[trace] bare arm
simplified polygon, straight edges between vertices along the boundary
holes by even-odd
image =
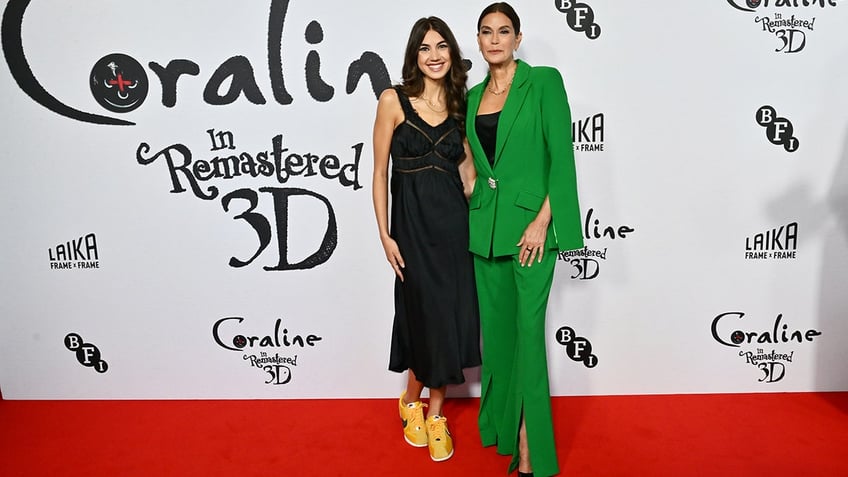
[[[469,198],[473,190],[477,176],[473,161],[473,159],[467,139],[463,140],[464,151],[465,149],[464,157],[458,165],[460,177],[462,181],[464,194],[467,200]]]
[[[388,176],[389,158],[392,136],[395,128],[403,119],[403,112],[396,92],[392,89],[386,89],[379,98],[373,132],[373,151],[374,165],[372,183],[372,199],[380,238],[388,261],[399,278],[403,280],[402,269],[405,265],[397,244],[391,237],[389,233],[388,204]]]

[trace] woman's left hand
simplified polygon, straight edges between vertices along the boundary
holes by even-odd
[[[548,222],[537,217],[527,227],[517,245],[520,249],[519,256],[519,261],[522,266],[532,266],[533,260],[542,261],[548,226]]]

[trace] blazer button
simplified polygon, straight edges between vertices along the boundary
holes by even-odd
[[[497,180],[491,177],[489,177],[487,181],[490,188],[492,189],[496,189],[497,187]]]

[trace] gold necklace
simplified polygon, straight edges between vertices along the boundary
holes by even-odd
[[[510,87],[512,83],[512,81],[510,81],[502,90],[498,91],[494,90],[490,84],[487,89],[488,89],[488,91],[495,95],[500,95],[507,91]]]
[[[426,105],[434,112],[438,113],[442,113],[446,111],[447,107],[447,105],[445,105],[445,107],[441,109],[437,109],[436,107],[430,99],[422,95],[423,96],[419,96],[419,99],[423,99],[424,100]]]
[[[514,68],[510,80],[504,88],[497,92],[492,86],[493,78],[490,77],[488,86],[487,87],[488,91],[494,95],[498,96],[504,93],[510,88],[513,81],[515,73],[515,69]],[[516,68],[517,70],[517,65]]]

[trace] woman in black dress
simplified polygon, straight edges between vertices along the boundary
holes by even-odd
[[[417,447],[428,446],[432,460],[441,461],[452,457],[453,445],[442,410],[447,385],[464,383],[463,368],[480,366],[479,317],[472,262],[468,249],[468,214],[467,201],[475,176],[472,162],[464,137],[466,74],[456,40],[447,25],[438,17],[419,19],[412,28],[404,58],[402,84],[386,90],[380,96],[373,133],[374,153],[373,202],[381,241],[388,261],[395,273],[395,309],[389,369],[396,372],[408,372],[407,386],[398,403],[406,442]],[[420,397],[424,387],[429,388],[430,400],[426,420]],[[388,202],[390,185],[392,201],[390,221]],[[389,185],[389,158],[390,154],[392,171]]]

